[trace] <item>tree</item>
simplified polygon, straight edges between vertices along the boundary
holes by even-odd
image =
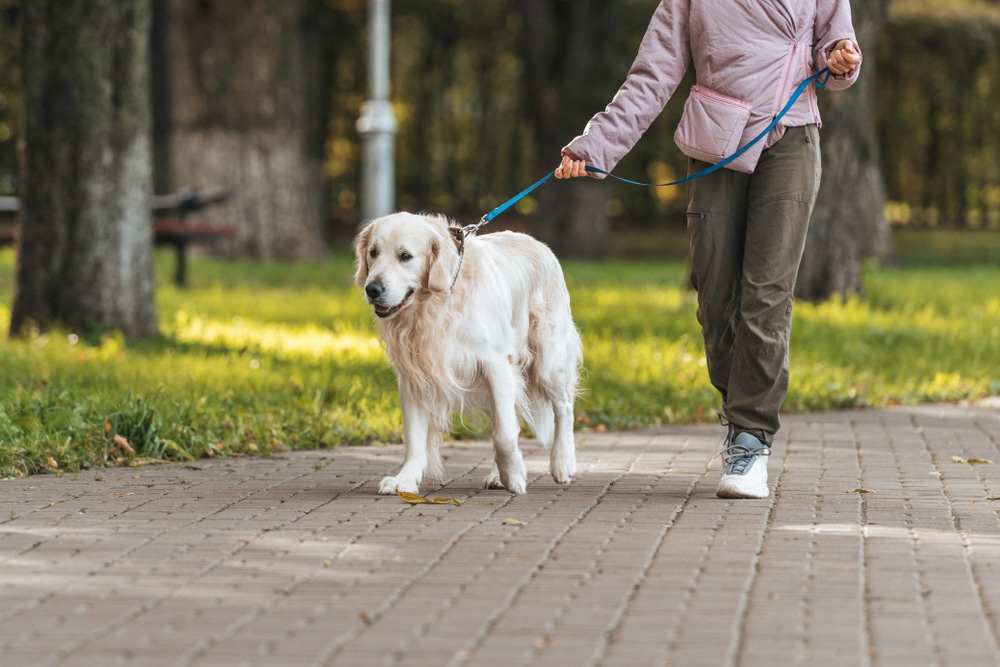
[[[150,223],[151,159],[147,58],[150,9],[149,0],[34,0],[22,3],[22,119],[19,186],[21,202],[14,302],[10,332],[17,337],[32,323],[43,329],[57,322],[72,328],[117,328],[130,336],[152,335],[157,331],[152,263],[152,232]]]
[[[615,72],[609,65],[620,60],[611,54],[619,8],[617,3],[600,0],[520,0],[524,20],[524,54],[528,112],[533,123],[538,171],[542,173],[557,167],[561,148],[583,130],[586,123],[594,113],[604,108],[624,78],[624,72]],[[562,257],[599,258],[607,256],[610,224],[606,211],[607,189],[586,179],[574,179],[539,191],[538,234]]]
[[[856,0],[852,3],[855,27],[865,58],[862,75],[852,88],[832,94],[820,94],[821,111],[824,121],[822,136],[822,181],[796,286],[796,297],[819,300],[834,294],[847,295],[861,290],[861,268],[864,258],[887,255],[890,241],[888,224],[884,215],[885,197],[875,125],[874,94],[875,40],[886,19],[889,0]]]
[[[230,248],[233,253],[258,258],[292,259],[319,256],[325,253],[323,242],[322,138],[325,106],[317,102],[324,89],[314,86],[315,77],[323,77],[325,58],[315,56],[316,43],[309,32],[318,26],[309,12],[320,10],[306,0],[290,0],[278,3],[261,0],[157,0],[157,15],[166,22],[159,37],[163,49],[153,60],[154,70],[166,78],[154,87],[154,94],[168,107],[157,128],[157,152],[168,165],[169,176],[158,175],[158,187],[173,189],[228,186],[234,195],[223,211],[227,221],[239,226],[239,235]]]

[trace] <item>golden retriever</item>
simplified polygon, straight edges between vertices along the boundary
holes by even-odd
[[[382,479],[379,493],[418,492],[420,482],[441,484],[444,473],[440,450],[442,433],[450,428],[453,414],[479,407],[491,418],[495,464],[482,485],[523,495],[527,488],[527,472],[518,443],[521,419],[528,424],[542,443],[550,447],[550,472],[556,483],[569,483],[576,470],[573,411],[582,356],[581,340],[570,311],[570,299],[560,264],[547,246],[527,235],[507,231],[465,238],[463,254],[459,250],[460,231],[443,217],[398,213],[371,221],[356,238],[356,281],[377,315],[377,329],[396,371],[404,423],[405,457],[399,473]]]

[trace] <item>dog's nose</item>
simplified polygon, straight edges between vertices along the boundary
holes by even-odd
[[[370,300],[376,300],[383,296],[385,292],[385,288],[383,284],[379,282],[371,282],[365,286],[365,290],[366,294]]]

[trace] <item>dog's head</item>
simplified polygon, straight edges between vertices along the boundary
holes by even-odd
[[[355,281],[364,291],[378,318],[391,318],[405,308],[432,293],[449,291],[459,260],[456,244],[444,217],[397,213],[374,220],[363,229],[356,239],[356,268]]]

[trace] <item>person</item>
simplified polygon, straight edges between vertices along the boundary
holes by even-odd
[[[819,186],[821,164],[818,128],[822,125],[814,86],[810,86],[766,136],[728,165],[687,184],[687,218],[691,283],[697,292],[697,317],[703,331],[709,379],[722,396],[723,423],[728,425],[717,495],[723,498],[766,498],[769,494],[766,466],[789,381],[788,352],[794,284],[804,249],[808,223]],[[802,81],[824,67],[829,67],[828,90],[842,90],[856,82],[863,57],[853,27],[849,0],[821,0],[756,2],[748,0],[662,0],[656,9],[623,85],[605,110],[593,116],[582,133],[563,149],[556,178],[603,177],[585,169],[590,164],[608,173],[635,144],[676,91],[688,67],[693,65],[697,82],[689,94],[673,140],[689,159],[689,175],[702,170],[739,150],[764,131]]]

